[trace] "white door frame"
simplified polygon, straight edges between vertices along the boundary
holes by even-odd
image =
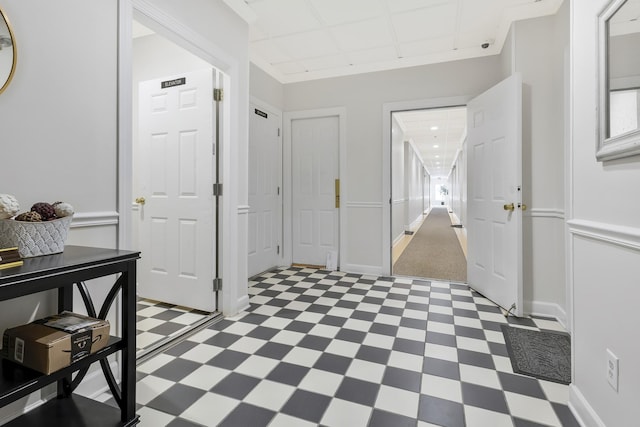
[[[286,157],[284,153],[285,147],[284,149],[283,111],[265,102],[258,98],[251,96],[250,99],[249,106],[254,105],[261,109],[271,114],[278,115],[280,118],[280,129],[281,131],[280,136],[283,156],[282,163],[283,173],[286,168],[284,165],[284,157]],[[281,224],[281,230],[280,241],[282,246],[285,246],[285,224],[284,220],[285,216],[285,209],[283,201],[281,208],[281,214],[280,218]],[[279,266],[285,266],[284,250],[281,250],[279,255],[277,258]],[[284,175],[281,173],[282,181],[280,184],[281,188],[282,200],[284,201],[285,195],[284,184]]]
[[[386,103],[383,104],[382,119],[383,128],[382,139],[382,211],[382,275],[391,275],[392,267],[391,207],[391,133],[392,113],[403,111],[440,108],[445,108],[459,106],[465,106],[472,97],[470,96],[460,96],[456,97],[449,97],[410,101],[405,101]]]
[[[231,78],[223,78],[224,99],[219,107],[221,111],[220,154],[220,171],[225,188],[220,213],[221,227],[219,253],[222,279],[227,285],[222,288],[219,308],[224,312],[235,313],[239,308],[237,284],[246,283],[246,277],[238,277],[238,265],[234,259],[238,251],[238,218],[239,210],[237,200],[238,184],[231,174],[231,168],[223,166],[237,164],[237,150],[231,150],[231,101],[233,94],[238,93],[238,85],[241,80],[237,61],[226,53],[222,47],[211,42],[145,0],[119,0],[118,7],[119,36],[118,41],[118,210],[119,214],[118,231],[118,249],[131,249],[133,187],[132,156],[133,151],[132,136],[133,113],[132,108],[133,91],[132,60],[133,55],[132,40],[132,22],[134,18],[164,37],[207,62]]]
[[[344,266],[347,258],[345,252],[347,247],[346,242],[346,221],[345,208],[348,200],[347,196],[346,151],[346,107],[330,108],[298,111],[284,113],[283,122],[283,196],[283,217],[284,221],[283,232],[284,237],[282,254],[285,265],[291,265],[293,257],[292,249],[293,243],[293,233],[292,226],[293,222],[292,213],[293,206],[292,201],[292,141],[291,136],[292,120],[338,116],[339,122],[339,173],[340,185],[339,234],[339,266]]]

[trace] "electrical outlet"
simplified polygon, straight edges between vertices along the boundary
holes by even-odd
[[[606,349],[607,361],[607,379],[610,386],[617,392],[618,390],[619,366],[619,359],[610,351],[612,350]]]

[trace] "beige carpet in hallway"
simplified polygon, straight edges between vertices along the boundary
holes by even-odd
[[[466,260],[458,239],[451,225],[451,221],[446,207],[434,207],[425,220],[393,267],[393,274],[444,280],[449,280],[457,282],[466,282],[466,271],[467,267]]]

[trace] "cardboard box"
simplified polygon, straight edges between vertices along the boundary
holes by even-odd
[[[60,314],[37,320],[31,323],[8,329],[4,332],[2,344],[2,357],[45,374],[49,374],[65,367],[105,347],[109,339],[109,323],[105,320],[97,319],[70,312],[64,312]]]

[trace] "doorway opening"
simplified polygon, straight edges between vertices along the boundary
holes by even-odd
[[[395,111],[391,112],[391,210],[392,274],[453,282],[466,283],[466,178],[465,149],[467,114],[465,105],[448,107]]]
[[[132,193],[136,199],[133,209],[131,233],[132,248],[142,252],[138,275],[137,336],[137,355],[139,360],[153,354],[216,321],[219,316],[216,282],[218,267],[217,257],[218,251],[217,226],[219,201],[210,189],[217,181],[220,144],[218,143],[220,106],[213,96],[214,89],[221,87],[223,75],[209,63],[134,20],[133,33],[132,180]]]

